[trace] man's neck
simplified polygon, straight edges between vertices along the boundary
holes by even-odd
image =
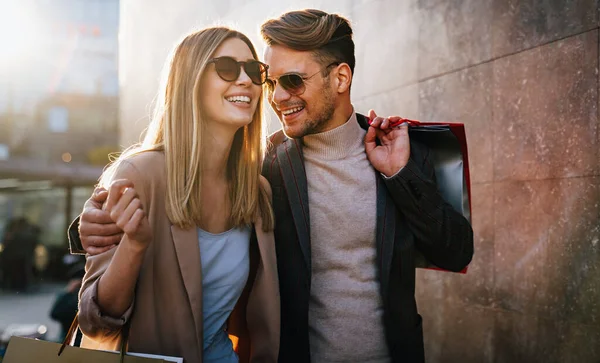
[[[331,120],[327,123],[327,127],[320,132],[323,132],[329,131],[338,127],[344,124],[349,120],[351,116],[354,111],[352,104],[349,102],[344,102],[343,104],[336,107],[333,114]]]

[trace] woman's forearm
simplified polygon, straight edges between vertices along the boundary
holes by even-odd
[[[125,313],[131,304],[134,297],[136,284],[144,257],[146,249],[136,242],[128,239],[125,234],[115,253],[109,266],[98,282],[97,302],[100,307],[102,312],[112,317],[119,318]]]

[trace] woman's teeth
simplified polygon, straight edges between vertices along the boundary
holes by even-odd
[[[230,102],[239,102],[250,103],[250,97],[246,96],[235,96],[231,97],[227,97],[226,100]]]

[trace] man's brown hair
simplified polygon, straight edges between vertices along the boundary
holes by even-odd
[[[286,13],[277,18],[266,21],[261,27],[261,35],[268,46],[279,45],[299,51],[312,51],[320,63],[324,65],[334,62],[347,63],[353,73],[355,65],[355,47],[352,37],[352,29],[348,20],[340,15],[327,13],[323,11],[314,9],[306,9]]]

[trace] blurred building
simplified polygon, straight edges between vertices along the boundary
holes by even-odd
[[[119,0],[19,0],[0,4],[0,140],[0,244],[4,225],[13,217],[23,216],[41,228],[41,241],[50,250],[54,247],[64,253],[66,249],[66,226],[79,212],[108,159],[108,153],[118,151],[118,44]]]

